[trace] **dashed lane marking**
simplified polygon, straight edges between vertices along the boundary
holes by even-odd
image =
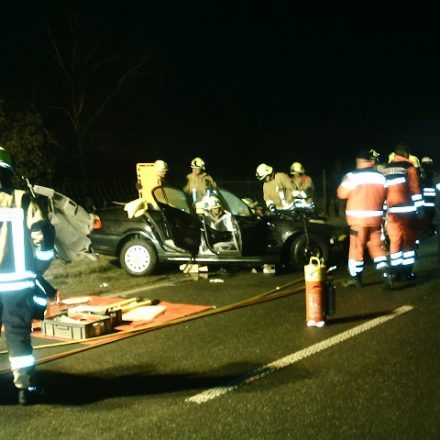
[[[412,310],[414,306],[404,305],[385,315],[374,319],[320,342],[251,371],[247,372],[233,380],[226,383],[220,386],[211,388],[186,399],[185,402],[200,404],[205,403],[213,399],[236,389],[240,386],[257,380],[266,376],[282,368],[289,366],[306,358],[329,348],[371,329]]]

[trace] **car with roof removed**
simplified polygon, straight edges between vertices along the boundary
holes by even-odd
[[[96,253],[115,257],[129,274],[139,276],[151,274],[161,265],[187,263],[223,267],[230,265],[238,266],[259,267],[264,264],[274,264],[278,269],[289,270],[302,270],[304,265],[308,263],[311,256],[316,256],[329,264],[345,251],[346,231],[328,223],[312,213],[299,210],[270,212],[258,216],[241,198],[224,188],[215,188],[215,195],[220,201],[225,211],[230,214],[232,227],[230,231],[220,231],[212,228],[206,220],[207,207],[203,201],[194,204],[187,194],[180,189],[169,186],[158,186],[151,191],[155,204],[149,204],[140,214],[130,218],[122,206],[118,205],[100,209],[95,212],[95,225],[90,235],[92,248]]]

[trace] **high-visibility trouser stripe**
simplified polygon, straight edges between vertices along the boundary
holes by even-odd
[[[361,210],[347,210],[346,213],[347,216],[350,216],[359,218],[363,218],[380,217],[384,214],[382,210],[375,211]]]
[[[403,252],[402,263],[402,265],[407,265],[414,264],[415,262],[415,251],[413,250],[409,251],[407,251]]]
[[[436,205],[432,202],[424,202],[424,206],[427,207],[433,207]]]
[[[0,283],[5,282],[9,282],[22,281],[36,278],[36,276],[33,272],[29,271],[25,271],[21,272],[16,272],[4,273],[0,274]]]
[[[405,213],[414,212],[416,211],[416,207],[414,206],[400,206],[396,207],[392,207],[388,208],[388,212],[391,213]]]
[[[10,357],[9,359],[11,367],[12,371],[13,370],[30,367],[34,365],[35,364],[35,360],[33,355],[26,355],[24,356]]]
[[[375,257],[373,260],[376,266],[377,271],[378,270],[383,269],[383,268],[388,266],[387,261],[387,257],[385,256],[378,256],[380,257]]]
[[[402,264],[402,253],[400,250],[399,252],[390,254],[390,263],[392,267]]]
[[[423,196],[435,196],[435,188],[424,188],[423,191]]]
[[[48,299],[47,299],[43,297],[34,295],[33,297],[33,301],[38,305],[44,307],[48,305]]]
[[[28,289],[34,287],[35,285],[33,280],[21,280],[23,281],[4,282],[0,282],[0,292],[5,292],[18,291]]]
[[[54,256],[54,250],[50,249],[52,250],[40,251],[42,250],[37,250],[35,255],[37,259],[43,261],[47,261],[51,260]]]
[[[348,266],[349,272],[351,276],[355,276],[363,271],[363,267],[364,263],[363,261],[358,261],[351,259],[349,259],[348,262]]]

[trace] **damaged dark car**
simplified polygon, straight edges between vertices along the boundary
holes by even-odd
[[[151,191],[156,204],[147,206],[140,215],[130,218],[122,206],[115,206],[101,209],[95,213],[95,226],[90,235],[93,250],[98,253],[116,257],[124,269],[131,275],[141,276],[153,273],[159,265],[188,263],[223,267],[228,265],[258,267],[264,264],[273,264],[279,270],[302,270],[304,265],[308,263],[312,255],[324,260],[327,264],[331,264],[344,252],[346,237],[345,231],[337,228],[312,213],[299,210],[283,211],[261,215],[254,213],[246,203],[228,190],[221,188],[216,188],[216,196],[221,202],[225,211],[231,213],[232,227],[231,231],[219,231],[211,228],[205,218],[203,207],[195,206],[185,193],[180,189],[168,186],[160,186]]]

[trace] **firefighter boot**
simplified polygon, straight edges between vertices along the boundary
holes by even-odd
[[[412,264],[410,265],[404,266],[401,271],[401,276],[402,280],[409,281],[415,280],[417,277],[415,273],[413,271],[413,266]]]
[[[394,275],[388,267],[383,267],[385,268],[379,269],[379,272],[381,275],[382,280],[387,287],[392,287],[394,279]]]
[[[346,280],[342,282],[342,287],[362,287],[362,277],[360,273],[354,276],[351,276]]]
[[[45,393],[43,389],[34,385],[33,387],[29,387],[21,389],[19,389],[18,394],[18,401],[20,405],[31,405],[39,403],[43,401]]]

